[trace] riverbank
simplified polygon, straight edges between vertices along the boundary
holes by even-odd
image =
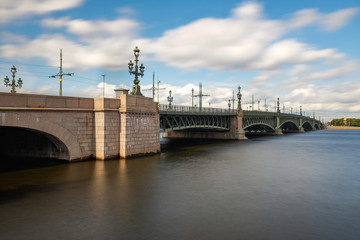
[[[360,130],[360,127],[356,127],[346,126],[327,126],[327,129],[348,129],[355,130],[353,129]]]

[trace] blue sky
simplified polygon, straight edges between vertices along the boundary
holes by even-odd
[[[106,97],[114,97],[114,88],[131,88],[133,77],[128,74],[127,63],[134,59],[133,50],[137,45],[140,49],[140,63],[145,64],[145,74],[140,83],[143,89],[150,89],[154,71],[156,81],[160,80],[160,96],[160,102],[165,103],[169,90],[173,92],[174,104],[191,105],[191,88],[198,92],[198,83],[202,82],[203,92],[211,96],[203,98],[204,105],[227,108],[227,100],[231,99],[238,86],[242,87],[243,109],[249,109],[253,96],[255,104],[254,108],[264,110],[265,99],[272,109],[278,96],[285,111],[299,111],[300,104],[308,116],[314,114],[326,121],[339,117],[360,117],[360,78],[360,24],[359,2],[354,0],[284,1],[214,1],[210,0],[188,1],[116,1],[74,0],[70,1],[56,0],[18,0],[16,4],[9,0],[1,0],[0,5],[0,77],[10,76],[10,69],[13,64],[18,68],[17,77],[21,77],[24,83],[18,92],[57,95],[59,91],[59,80],[47,77],[59,73],[59,50],[63,50],[63,71],[76,73],[63,79],[63,96],[102,97],[102,74],[106,74]],[[0,83],[0,91],[6,92],[11,89]],[[142,91],[145,96],[152,96],[151,91]]]

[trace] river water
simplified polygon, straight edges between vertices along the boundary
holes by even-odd
[[[150,157],[126,160],[100,161],[90,161],[71,164],[47,164],[33,168],[0,172],[0,239],[144,239],[194,239],[198,240],[225,239],[335,239],[360,239],[360,130],[322,130],[318,131],[278,136],[255,138],[245,141],[162,141],[162,154]]]

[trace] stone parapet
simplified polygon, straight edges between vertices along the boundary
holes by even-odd
[[[9,93],[0,93],[0,107],[8,107],[31,108],[63,108],[68,109],[66,108],[79,109],[94,109],[94,99],[92,98],[67,97],[59,96],[41,95],[29,94],[25,94],[15,93],[17,94]]]

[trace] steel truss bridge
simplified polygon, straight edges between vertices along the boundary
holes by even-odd
[[[230,128],[230,117],[233,116],[233,117],[237,115],[237,113],[226,109],[212,108],[204,108],[200,109],[195,107],[182,106],[170,105],[172,106],[160,104],[160,129],[164,132],[172,130],[191,130],[218,131],[228,131]]]
[[[160,114],[160,128],[162,132],[173,131],[230,131],[230,120],[238,115],[237,110],[213,108],[200,108],[184,106],[170,105],[172,106],[160,104],[159,106]],[[250,111],[244,110],[242,119],[243,125],[243,130],[248,133],[274,133],[279,131],[284,132],[293,132],[305,130],[305,131],[319,129],[324,127],[323,123],[311,117],[294,114],[276,112],[254,111]]]
[[[243,129],[247,132],[274,132],[280,129],[284,132],[290,132],[301,131],[302,129],[306,131],[320,129],[325,128],[322,122],[311,117],[294,114],[284,113],[279,112],[253,111],[247,111],[243,111]]]

